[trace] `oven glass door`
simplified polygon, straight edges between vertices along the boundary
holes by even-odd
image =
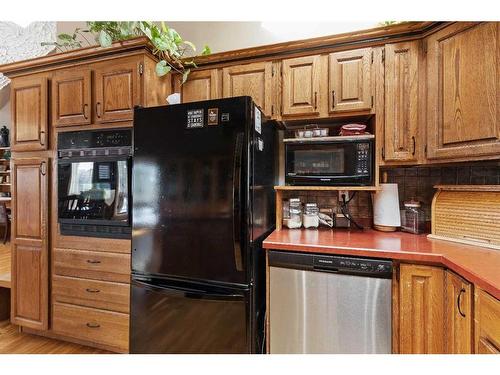
[[[101,159],[81,159],[60,160],[58,166],[58,212],[59,222],[66,223],[120,225],[128,226],[130,222],[129,200],[130,196],[130,158],[103,158]]]

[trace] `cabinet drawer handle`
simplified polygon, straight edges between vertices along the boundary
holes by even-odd
[[[317,92],[315,92],[314,95],[314,108],[316,111],[317,107]]]
[[[89,293],[99,293],[100,291],[99,289],[87,288],[86,287],[86,291]]]
[[[332,90],[332,99],[331,97],[332,101],[332,109],[335,108],[335,90]]]
[[[466,317],[466,315],[462,312],[461,307],[461,298],[462,294],[466,292],[466,290],[462,288],[459,293],[457,299],[457,303],[458,311],[462,317]]]
[[[412,147],[413,145],[412,151],[412,155],[415,155],[416,151],[416,141],[415,136],[412,136]]]
[[[84,106],[83,110],[84,109],[83,113],[84,119],[86,119],[87,121],[88,117],[88,104],[86,103],[85,102]]]
[[[86,322],[86,326],[89,328],[99,328],[100,326],[100,324],[96,323],[92,323],[88,322],[87,324]]]
[[[40,172],[41,175],[44,176],[46,175],[46,162],[44,161],[43,160],[40,164],[39,168]]]
[[[92,260],[88,259],[87,262],[87,263],[92,264],[99,264],[102,262],[99,260]]]
[[[45,131],[41,130],[39,132],[39,139],[40,145],[45,146],[45,133],[46,135]]]
[[[97,102],[96,105],[96,114],[98,118],[101,118],[101,113],[100,111],[101,107],[101,103],[99,102]]]

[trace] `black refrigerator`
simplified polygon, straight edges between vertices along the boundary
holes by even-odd
[[[275,213],[274,194],[277,135],[275,123],[266,120],[250,97],[231,98],[149,108],[137,108],[134,113],[134,153],[132,171],[132,265],[130,347],[132,353],[262,353],[264,349],[265,291],[265,257],[261,242],[274,228]]]

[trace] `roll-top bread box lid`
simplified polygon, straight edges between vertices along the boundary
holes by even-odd
[[[492,248],[500,250],[500,185],[437,185],[435,194],[432,203],[432,229],[429,238],[448,240],[468,244]]]

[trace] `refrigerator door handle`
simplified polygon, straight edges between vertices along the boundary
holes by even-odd
[[[177,294],[183,294],[185,298],[195,299],[216,300],[231,301],[238,300],[242,300],[245,296],[242,294],[228,294],[208,293],[204,291],[195,289],[170,286],[159,284],[152,284],[144,282],[138,280],[134,280],[134,283],[141,287],[152,290],[157,291],[166,291]]]
[[[233,236],[235,264],[237,271],[243,271],[242,260],[241,237],[241,174],[242,162],[243,140],[244,133],[237,133],[235,141],[235,146],[233,170]]]

